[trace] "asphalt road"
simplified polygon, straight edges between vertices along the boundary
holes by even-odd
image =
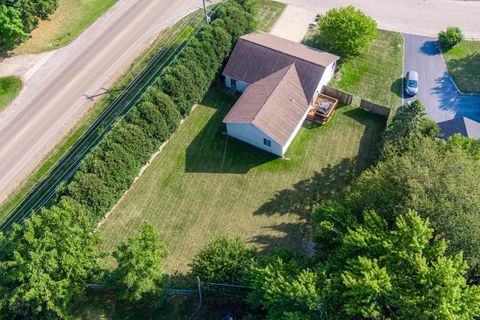
[[[466,117],[480,122],[480,95],[463,95],[459,94],[449,75],[437,42],[435,38],[403,34],[405,41],[404,70],[404,74],[410,70],[416,70],[419,74],[419,91],[415,98],[419,98],[426,106],[428,117],[437,122],[448,120],[459,117]],[[413,98],[408,98],[405,100],[412,100]]]
[[[295,6],[314,11],[317,13],[324,13],[331,8],[352,5],[360,9],[376,20],[380,28],[390,30],[406,33],[430,36],[436,36],[440,30],[452,25],[460,27],[468,38],[475,38],[480,39],[480,1],[435,0],[280,0]]]
[[[29,174],[37,165],[105,91],[105,88],[111,87],[115,80],[151,42],[160,31],[171,24],[181,16],[201,5],[200,0],[119,0],[119,2],[70,45],[55,52],[47,54],[35,62],[23,76],[26,81],[24,89],[12,105],[0,114],[0,203],[4,200]]]

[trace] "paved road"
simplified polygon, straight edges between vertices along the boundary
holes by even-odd
[[[468,38],[475,38],[480,39],[480,1],[433,0],[280,0],[286,3],[307,9],[317,12],[324,13],[331,8],[344,6],[352,4],[374,18],[378,23],[380,28],[412,34],[416,34],[430,36],[436,36],[440,30],[452,25],[460,27]]]
[[[112,85],[114,81],[133,61],[138,54],[147,47],[159,32],[180,16],[200,5],[200,0],[120,0],[117,4],[70,45],[55,52],[43,55],[34,60],[34,65],[22,70],[26,87],[12,105],[0,114],[0,203],[4,200],[13,190],[35,167],[92,105],[96,99],[91,97],[104,93]],[[2,64],[9,64],[8,60]]]
[[[458,93],[449,75],[443,59],[438,47],[438,43],[435,38],[404,34],[405,44],[404,71],[415,70],[419,73],[419,92],[417,96],[426,106],[428,116],[435,121],[438,122],[464,116],[480,122],[480,95],[462,95]]]

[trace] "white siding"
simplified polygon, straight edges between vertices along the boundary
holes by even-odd
[[[237,91],[242,92],[242,93],[248,88],[249,84],[246,83],[238,80],[234,80],[236,81],[236,87]],[[231,88],[232,87],[231,82],[232,78],[228,76],[225,76],[225,84],[227,88]]]
[[[282,146],[276,142],[266,135],[252,124],[246,123],[226,123],[227,131],[228,135],[235,138],[259,148],[279,156],[282,156],[283,154]],[[264,138],[271,140],[271,147],[264,145]]]
[[[323,86],[328,84],[332,78],[335,72],[336,62],[333,62],[333,63],[326,67],[322,77],[316,90],[315,96],[320,92],[323,87]]]
[[[307,108],[307,109],[301,120],[297,125],[294,131],[287,142],[282,148],[282,155],[285,154],[285,153],[293,140],[302,126],[307,116],[310,109],[311,108]]]

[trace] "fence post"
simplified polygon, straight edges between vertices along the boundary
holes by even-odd
[[[202,291],[200,278],[197,275],[197,283],[198,287],[199,299],[200,306],[204,305],[203,304]]]

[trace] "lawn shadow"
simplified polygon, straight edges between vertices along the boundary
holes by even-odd
[[[449,60],[448,65],[450,70],[452,70],[451,74],[450,74],[452,78],[460,88],[463,91],[467,92],[480,93],[480,53],[473,53],[461,59],[453,59]]]
[[[321,202],[329,201],[342,192],[351,183],[357,172],[356,165],[356,158],[345,158],[335,165],[328,165],[320,171],[315,171],[310,178],[300,181],[295,184],[290,188],[278,191],[271,199],[259,207],[254,213],[256,215],[275,215],[296,214],[304,221],[309,221],[310,215],[315,205]]]
[[[404,77],[397,79],[391,84],[391,89],[390,87],[391,92],[395,94],[396,96],[401,98],[405,98],[404,94],[403,85]]]
[[[234,104],[236,99],[228,95],[226,90],[218,86],[212,88],[201,103],[203,105],[215,109],[215,113],[186,149],[186,160],[185,172],[210,173],[223,173],[244,174],[253,168],[268,162],[278,159],[278,157],[240,141],[226,135],[226,128],[222,121],[225,116]]]
[[[428,40],[423,43],[420,49],[421,52],[426,55],[430,56],[437,55],[441,53],[439,48],[438,41],[434,40]]]

